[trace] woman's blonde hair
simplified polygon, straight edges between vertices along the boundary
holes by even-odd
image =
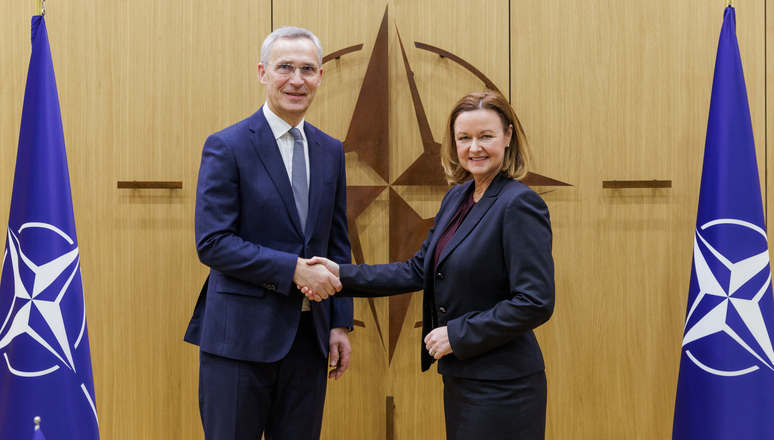
[[[448,182],[453,185],[462,183],[470,177],[470,173],[461,166],[458,158],[455,138],[454,127],[457,118],[463,112],[479,110],[491,110],[498,114],[503,124],[503,131],[507,132],[509,127],[513,126],[513,132],[510,143],[506,150],[500,174],[515,180],[521,180],[527,175],[530,158],[530,152],[525,133],[517,116],[505,97],[499,91],[486,91],[484,92],[472,92],[462,97],[455,105],[449,117],[441,149],[441,161]]]

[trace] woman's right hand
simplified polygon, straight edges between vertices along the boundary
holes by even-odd
[[[340,276],[339,269],[339,265],[336,263],[328,259],[323,257],[319,257],[315,256],[306,262],[308,265],[321,264],[327,269],[335,276],[338,277]]]

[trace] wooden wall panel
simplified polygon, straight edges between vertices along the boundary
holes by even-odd
[[[484,84],[470,72],[448,59],[415,47],[414,42],[427,44],[449,52],[466,61],[478,69],[506,93],[508,73],[507,2],[500,0],[485,3],[487,14],[476,13],[484,5],[479,2],[457,2],[449,1],[417,2],[401,0],[393,2],[395,32],[392,36],[390,65],[391,85],[391,180],[398,178],[422,153],[422,138],[400,47],[402,41],[434,142],[442,141],[449,112],[454,103],[464,94],[473,90],[484,90]],[[396,412],[395,439],[445,439],[442,398],[442,383],[435,366],[425,373],[419,373],[419,351],[422,346],[421,330],[413,327],[422,319],[421,306],[421,294],[414,294],[408,310],[392,363]],[[421,218],[432,218],[438,210],[445,188],[431,187],[393,187]],[[390,240],[404,240],[400,230]]]
[[[3,44],[0,53],[0,73],[3,79],[0,83],[0,131],[0,190],[0,219],[4,237],[6,232],[16,154],[18,143],[24,92],[31,49],[30,28],[30,21],[32,10],[30,4],[12,4],[2,8],[3,12],[0,16],[0,40]]]
[[[457,100],[467,92],[485,89],[484,84],[471,73],[459,65],[436,54],[413,47],[415,42],[425,43],[447,51],[470,63],[492,81],[503,93],[508,94],[508,2],[503,0],[487,2],[466,2],[444,1],[418,2],[402,0],[394,2],[395,14],[395,26],[400,33],[428,120],[435,140],[441,143],[444,133],[444,129],[450,110]],[[398,42],[396,37],[391,43],[394,53],[391,59],[391,76],[394,80],[395,90],[391,118],[397,138],[415,140],[410,144],[402,142],[391,160],[392,169],[398,174],[410,166],[416,158],[422,152],[416,119]],[[479,14],[480,8],[486,8],[487,14]]]
[[[289,25],[300,26],[312,30],[321,41],[325,55],[362,43],[362,49],[326,63],[323,67],[323,81],[305,119],[335,137],[345,140],[349,131],[356,104],[387,5],[383,0],[352,2],[340,0],[330,0],[321,2],[289,1],[274,5],[274,28]],[[374,316],[366,300],[355,300],[355,319],[362,322],[364,327],[359,326],[349,335],[353,350],[350,368],[340,380],[328,382],[322,438],[357,438],[384,439],[386,430],[386,410],[385,401],[388,366],[384,363],[384,348],[378,330],[378,324],[385,330],[385,300],[377,300],[378,318]],[[348,184],[386,185],[382,179],[352,152],[347,154]],[[384,203],[377,200],[364,215],[382,216]],[[362,225],[365,232],[369,227]]]
[[[702,2],[619,2],[585,3],[513,1],[512,5],[513,45],[513,99],[537,154],[537,171],[575,185],[544,195],[551,210],[555,236],[557,307],[553,319],[538,333],[548,362],[549,391],[548,438],[641,439],[669,438],[670,433],[690,270],[692,244],[715,53],[725,5]],[[763,126],[763,2],[748,2],[738,7],[739,36],[755,128]],[[648,180],[652,179],[672,180],[673,188],[656,190],[604,190],[602,180]],[[763,157],[763,132],[756,130],[759,155]]]
[[[260,43],[270,30],[270,2],[190,2],[183,5],[166,2],[139,1],[120,4],[99,4],[79,1],[48,5],[46,17],[60,98],[80,247],[98,409],[102,438],[120,439],[153,438],[202,438],[197,403],[198,349],[181,341],[206,272],[196,257],[193,232],[193,216],[196,180],[201,149],[207,135],[250,115],[263,100],[258,94],[257,68]],[[0,214],[6,222],[26,68],[29,58],[29,23],[31,8],[3,5],[2,63],[2,180],[0,184]],[[183,190],[120,190],[115,187],[118,180],[182,180]]]
[[[342,139],[346,137],[384,13],[388,14],[389,58],[389,90],[390,167],[388,179],[382,179],[354,152],[347,155],[349,185],[386,185],[393,183],[424,150],[398,38],[400,34],[433,136],[440,143],[450,106],[465,92],[484,89],[483,83],[462,67],[435,54],[415,48],[413,42],[419,41],[451,52],[476,66],[508,93],[507,1],[488,3],[488,8],[499,11],[494,22],[488,17],[471,18],[478,4],[442,1],[425,3],[372,1],[355,3],[332,0],[312,5],[304,1],[289,1],[274,9],[274,26],[292,23],[312,29],[321,38],[326,54],[362,42],[364,49],[326,64],[323,83],[307,119]],[[354,353],[352,367],[338,383],[329,385],[323,438],[334,438],[345,432],[347,438],[385,439],[386,396],[393,396],[395,405],[394,434],[396,439],[443,438],[442,384],[434,369],[426,374],[420,374],[419,352],[422,331],[414,327],[421,318],[421,297],[415,295],[404,321],[396,320],[387,298],[374,301],[375,316],[366,300],[356,300],[356,319],[364,321],[366,328],[358,328],[351,335]],[[367,263],[389,262],[388,240],[402,240],[400,231],[389,232],[389,190],[385,189],[379,198],[356,220]],[[428,187],[392,187],[423,218],[434,217],[446,188]],[[402,326],[392,363],[389,359],[389,329],[393,325]],[[449,32],[449,23],[455,29],[457,22],[480,30],[474,36],[465,32]],[[345,427],[337,420],[343,413],[348,419]],[[300,18],[296,12],[301,9],[311,12]],[[352,402],[352,394],[367,394]]]

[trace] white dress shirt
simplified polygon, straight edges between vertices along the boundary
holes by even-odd
[[[275,138],[287,172],[289,180],[292,181],[292,164],[294,143],[294,139],[289,130],[294,127],[276,115],[269,109],[268,105],[264,104],[262,108],[265,116]],[[304,118],[297,126],[303,139],[306,169],[307,183],[307,187],[309,187],[310,177],[310,171],[308,145],[304,130]]]
[[[289,180],[292,182],[292,170],[294,139],[292,135],[289,131],[293,127],[270,110],[267,104],[263,104],[262,108],[267,121],[271,129],[277,144],[284,163]],[[307,187],[309,187],[310,177],[310,172],[308,148],[308,144],[304,130],[304,118],[297,126],[303,139],[306,169]],[[308,298],[305,297],[302,306],[302,311],[310,311],[310,304]]]

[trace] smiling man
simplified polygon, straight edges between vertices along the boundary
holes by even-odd
[[[322,80],[322,49],[318,39],[308,30],[285,26],[268,35],[262,46],[258,73],[260,82],[266,86],[266,103],[250,117],[210,136],[204,144],[197,188],[195,228],[199,259],[211,269],[184,339],[200,347],[199,405],[206,439],[210,440],[243,439],[320,439],[328,364],[333,368],[327,376],[336,380],[347,370],[351,350],[347,332],[353,323],[352,300],[333,296],[342,287],[337,278],[321,265],[305,265],[306,258],[322,254],[339,263],[350,262],[351,251],[347,233],[345,163],[342,144],[303,120]],[[296,286],[312,285],[323,301],[309,303]]]

